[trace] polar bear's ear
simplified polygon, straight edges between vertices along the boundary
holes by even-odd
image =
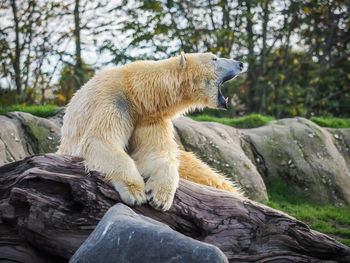
[[[180,63],[179,64],[181,68],[185,67],[186,65],[186,59],[185,54],[182,50],[180,57]]]

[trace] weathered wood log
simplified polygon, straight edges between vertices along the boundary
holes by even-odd
[[[82,160],[74,157],[48,154],[31,156],[21,161],[8,164],[0,168],[0,259],[18,262],[66,262],[74,253],[95,227],[110,206],[121,201],[117,193],[96,172],[86,173]],[[181,180],[172,208],[167,212],[160,212],[147,205],[132,208],[136,212],[162,222],[182,233],[195,239],[216,245],[226,254],[230,262],[316,262],[325,261],[350,262],[350,249],[324,234],[312,230],[305,224],[281,212],[227,192]]]

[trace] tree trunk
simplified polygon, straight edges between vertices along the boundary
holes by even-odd
[[[11,4],[14,22],[15,28],[15,51],[13,65],[15,76],[15,81],[17,94],[20,95],[21,93],[21,76],[20,61],[20,57],[21,53],[19,31],[20,31],[19,26],[19,22],[17,5],[15,0],[11,0]]]
[[[266,75],[266,62],[265,58],[267,58],[267,51],[266,53],[267,45],[267,40],[269,16],[269,2],[267,1],[263,3],[262,4],[263,17],[262,28],[262,43],[261,58],[261,62],[260,71],[262,76],[265,77]],[[265,115],[266,113],[266,96],[267,90],[266,92],[267,86],[264,84],[260,83],[259,88],[260,89],[259,96],[261,101],[259,110],[258,112]]]
[[[31,156],[21,161],[8,164],[0,168],[0,258],[20,262],[66,262],[74,253],[95,227],[109,207],[120,201],[119,195],[95,172],[86,173],[81,159],[63,155],[48,154]],[[309,229],[307,225],[283,213],[260,204],[227,192],[181,180],[171,209],[167,212],[160,212],[147,205],[132,208],[134,211],[169,225],[173,229],[198,240],[216,245],[223,251],[231,262],[318,262],[325,260],[344,262],[350,262],[350,249],[325,235]]]
[[[74,31],[74,35],[76,50],[76,57],[75,70],[75,74],[77,75],[80,82],[79,84],[82,85],[83,80],[82,75],[82,65],[81,50],[80,25],[80,13],[79,8],[80,4],[80,0],[75,0],[74,17],[74,22],[75,26]]]
[[[248,102],[249,111],[255,113],[253,112],[258,112],[257,93],[256,88],[257,90],[256,83],[256,72],[255,74],[256,65],[255,67],[256,62],[256,58],[254,54],[254,44],[255,46],[254,40],[253,23],[252,18],[253,20],[253,15],[251,9],[252,9],[250,1],[246,1],[247,14],[246,16],[247,22],[246,27],[247,41],[248,49],[248,53],[247,60],[248,58],[249,69],[247,73],[247,82],[248,86],[247,90]]]

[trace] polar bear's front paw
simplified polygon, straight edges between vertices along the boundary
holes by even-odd
[[[145,188],[143,182],[141,183],[134,183],[121,181],[119,182],[113,183],[113,185],[116,190],[119,194],[122,200],[129,205],[140,205],[144,203],[146,203],[147,200],[145,192]]]
[[[173,201],[177,186],[177,184],[169,182],[165,183],[163,182],[165,181],[160,182],[156,180],[152,180],[152,178],[150,178],[148,182],[147,180],[146,187],[146,193],[147,199],[150,205],[157,209],[159,209],[165,211],[169,210],[173,202]]]

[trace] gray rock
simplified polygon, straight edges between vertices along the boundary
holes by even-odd
[[[178,142],[183,149],[193,152],[212,167],[231,178],[240,185],[250,199],[261,202],[267,200],[266,188],[276,179],[288,185],[292,192],[304,194],[309,200],[341,206],[350,203],[350,129],[336,129],[322,128],[312,122],[302,118],[286,119],[270,122],[268,125],[254,129],[237,129],[216,123],[196,122],[182,116],[174,121]],[[10,162],[19,160],[31,154],[54,152],[59,143],[60,129],[65,108],[62,108],[56,116],[46,119],[33,116],[27,113],[15,112],[0,117],[0,165]]]
[[[26,146],[26,142],[24,140],[24,131],[20,128],[20,124],[10,118],[6,116],[0,116],[0,124],[1,122],[0,129],[0,165],[22,159],[30,154]]]
[[[108,211],[88,238],[72,257],[70,263],[82,262],[87,263],[92,262],[97,263],[101,262],[106,263],[112,262],[129,263],[133,263],[182,262],[186,263],[197,262],[206,262],[210,263],[223,262],[228,262],[226,256],[215,246],[198,241],[185,236],[173,230],[164,224],[134,212],[128,207],[120,203],[107,210]]]
[[[341,153],[345,160],[349,168],[350,166],[350,129],[335,129],[327,128],[327,131],[333,135],[335,139],[333,141],[339,152]]]
[[[263,163],[256,164],[267,186],[275,180],[277,180],[287,185],[292,193],[302,193],[310,200],[323,203],[330,203],[339,206],[350,204],[350,153],[348,149],[350,141],[350,129],[325,129],[306,119],[302,118],[293,118],[274,121],[265,126],[253,129],[240,130],[244,135],[245,140],[249,142],[251,148],[254,156],[263,156]]]
[[[235,128],[212,122],[198,122],[181,116],[173,121],[176,131],[185,150],[193,152],[202,160],[234,181],[242,188],[246,196],[251,199],[257,201],[262,202],[267,200],[267,194],[265,185],[259,173],[254,164],[245,152],[241,146],[243,142],[241,138],[242,134]]]
[[[48,117],[47,119],[54,123],[57,127],[62,127],[63,123],[63,119],[65,112],[66,108],[64,107],[60,107],[56,112],[54,116]]]
[[[60,127],[53,122],[44,118],[34,116],[28,113],[20,112],[12,112],[0,117],[0,165],[14,161],[20,160],[30,155],[40,153],[51,153],[56,151],[60,138]]]

